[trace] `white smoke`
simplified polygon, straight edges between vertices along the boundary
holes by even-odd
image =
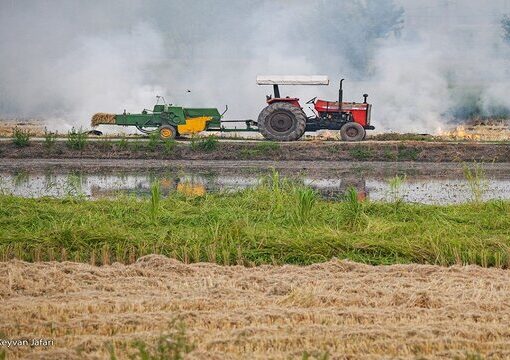
[[[332,80],[331,87],[291,87],[282,89],[284,95],[301,97],[302,103],[315,95],[335,100],[339,77],[345,77],[345,101],[360,101],[365,91],[373,105],[373,122],[378,130],[433,132],[450,121],[459,121],[468,116],[501,114],[510,109],[509,45],[503,41],[500,21],[504,13],[510,13],[510,0],[494,0],[483,5],[473,0],[361,0],[355,1],[339,0],[237,0],[144,1],[96,0],[78,3],[58,0],[35,2],[21,0],[1,2],[0,10],[0,117],[41,117],[56,128],[87,126],[91,115],[96,112],[137,112],[153,105],[156,95],[164,95],[169,102],[185,106],[229,108],[228,118],[256,118],[270,89],[254,85],[256,74],[328,74]],[[403,7],[403,24],[399,23],[399,5]]]
[[[503,11],[510,11],[510,2],[505,0],[495,0],[480,6],[479,2],[456,0],[437,0],[425,2],[413,0],[401,0],[406,12],[406,26],[401,37],[397,39],[387,39],[381,43],[373,59],[374,74],[369,83],[373,85],[374,95],[374,107],[382,129],[400,131],[434,132],[452,122],[462,121],[471,116],[493,116],[504,115],[510,108],[510,99],[504,95],[510,91],[510,47],[503,42],[500,23]]]

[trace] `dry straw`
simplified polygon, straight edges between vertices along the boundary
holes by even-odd
[[[148,255],[129,265],[114,264],[99,267],[71,262],[27,263],[15,260],[0,264],[0,327],[0,331],[16,339],[26,337],[56,339],[54,346],[22,346],[9,348],[9,358],[61,358],[72,359],[111,358],[105,345],[110,342],[115,349],[116,358],[142,358],[129,353],[132,342],[139,338],[152,346],[158,337],[172,331],[170,323],[177,316],[186,326],[189,342],[196,347],[189,355],[192,359],[267,359],[269,353],[273,359],[306,358],[305,351],[314,355],[310,358],[348,359],[415,358],[440,359],[510,359],[510,333],[508,322],[510,284],[507,270],[469,266],[446,267],[423,265],[372,266],[336,260],[304,267],[292,266],[229,267],[203,263],[190,265],[159,255]]]
[[[101,124],[115,124],[115,119],[116,119],[114,114],[104,113],[97,113],[95,114],[94,114],[91,120],[91,126],[94,127]]]

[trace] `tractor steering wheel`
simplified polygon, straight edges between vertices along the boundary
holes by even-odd
[[[315,97],[311,99],[307,102],[305,103],[308,104],[314,104],[316,99],[318,98],[316,97]]]

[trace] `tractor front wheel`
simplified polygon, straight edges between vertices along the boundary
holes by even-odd
[[[359,124],[355,122],[348,122],[341,127],[340,132],[342,140],[347,141],[361,141],[365,138],[366,134],[366,132],[364,128]]]
[[[300,139],[305,132],[306,122],[306,116],[301,108],[285,102],[278,102],[269,105],[260,112],[258,119],[258,125],[259,131],[267,140],[282,141],[292,141]]]
[[[159,127],[159,130],[160,138],[163,140],[175,139],[177,132],[175,128],[171,125],[163,125]]]

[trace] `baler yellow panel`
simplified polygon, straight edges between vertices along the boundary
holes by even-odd
[[[187,118],[186,120],[186,124],[180,125],[178,125],[178,130],[179,134],[193,134],[201,132],[205,130],[206,128],[207,122],[211,120],[213,118],[211,117],[197,117],[193,118]]]
[[[204,185],[202,184],[197,184],[185,182],[186,183],[179,183],[177,186],[177,191],[182,194],[193,197],[194,196],[204,196],[206,193],[206,189]]]

